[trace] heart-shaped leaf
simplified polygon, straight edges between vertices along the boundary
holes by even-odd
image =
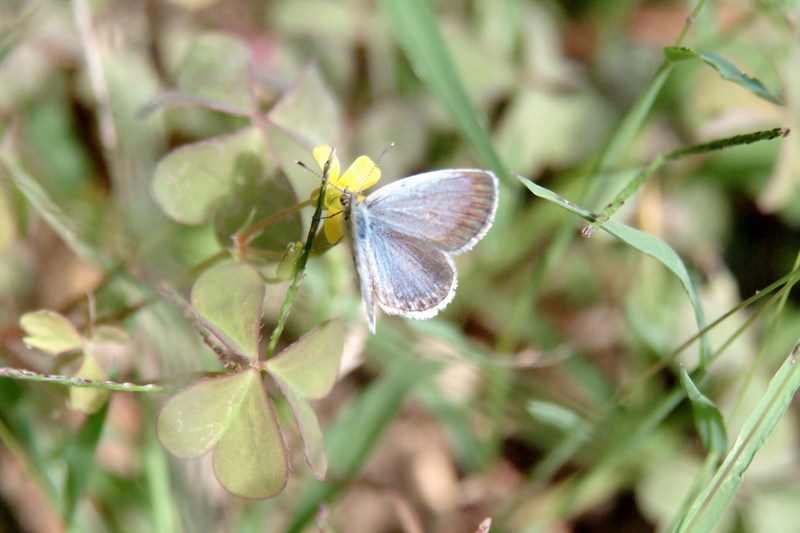
[[[214,470],[219,481],[230,492],[247,498],[258,499],[268,498],[280,492],[285,486],[288,476],[288,464],[285,447],[275,416],[263,387],[258,371],[252,369],[246,372],[249,377],[249,384],[244,391],[238,416],[232,418],[226,432],[215,449],[213,458]]]
[[[70,322],[62,315],[53,311],[41,310],[24,314],[20,320],[20,325],[27,335],[22,339],[28,347],[39,349],[47,353],[55,355],[82,348],[84,340],[80,334]]]
[[[272,375],[290,406],[303,442],[307,466],[319,480],[324,480],[328,467],[327,458],[325,452],[323,435],[316,415],[309,402],[278,377]]]
[[[332,320],[324,323],[316,329],[303,337],[265,364],[266,369],[275,380],[290,405],[303,441],[307,464],[316,477],[322,481],[327,471],[327,459],[325,455],[323,436],[316,416],[306,398],[321,398],[328,394],[336,381],[344,343],[342,327],[339,320]]]
[[[233,263],[210,268],[197,279],[192,289],[191,302],[206,327],[212,331],[225,346],[237,354],[253,360],[258,360],[258,340],[265,289],[264,283],[255,268],[242,263]]]
[[[258,370],[250,369],[239,373],[206,380],[193,385],[177,394],[164,405],[157,419],[157,431],[160,442],[171,453],[182,458],[197,458],[213,450],[214,471],[221,484],[229,491],[239,496],[254,499],[268,498],[280,492],[286,484],[288,473],[286,451],[277,421],[262,384]]]
[[[238,158],[244,154],[265,154],[267,149],[263,134],[256,127],[249,127],[235,133],[183,146],[171,152],[160,161],[156,169],[153,185],[155,198],[166,214],[180,223],[191,225],[199,225],[210,219],[222,201],[230,192],[237,174],[236,169]]]
[[[266,370],[289,386],[302,396],[309,399],[318,399],[327,395],[335,383],[344,346],[343,330],[339,320],[335,319],[323,323],[317,328],[299,339],[265,364]]]

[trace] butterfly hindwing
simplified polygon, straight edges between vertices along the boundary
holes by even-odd
[[[417,318],[431,318],[453,298],[457,281],[455,267],[448,255],[430,244],[413,236],[403,233],[375,218],[370,210],[362,204],[353,209],[353,228],[357,236],[355,240],[357,269],[362,282],[362,293],[371,330],[374,326],[373,295],[375,300],[386,313]]]

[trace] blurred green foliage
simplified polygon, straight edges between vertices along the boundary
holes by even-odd
[[[800,143],[797,134],[668,161],[641,182],[602,232],[580,237],[590,220],[657,158],[692,146],[774,127],[798,129],[799,6],[791,0],[639,1],[478,0],[467,2],[364,0],[156,0],[147,2],[33,0],[0,3],[0,527],[4,531],[453,531],[472,532],[489,515],[495,531],[658,531],[772,532],[798,529],[797,415],[788,406],[797,386],[792,357],[800,319],[794,284],[798,280]],[[232,375],[196,328],[212,335],[234,329],[247,359],[258,359],[281,317],[291,282],[269,282],[287,245],[306,238],[320,179],[294,161],[314,167],[311,148],[329,143],[344,163],[363,153],[375,159],[393,142],[379,163],[386,181],[426,170],[453,167],[492,168],[504,182],[495,226],[475,250],[460,258],[457,298],[438,318],[422,322],[382,316],[375,337],[368,334],[347,246],[313,251],[280,339],[278,352],[333,317],[345,346],[340,379],[328,397],[308,407],[302,374],[293,362],[277,382],[256,383],[254,369]],[[275,418],[281,429],[260,431],[252,411],[232,418],[236,435],[285,444],[290,463],[288,485],[279,497],[248,502],[224,491],[212,473],[211,455],[189,462],[171,458],[156,440],[156,413],[171,396],[182,409],[256,397],[265,389],[270,401],[246,404]],[[72,340],[99,339],[107,325],[126,330],[124,341],[92,349],[92,383],[80,383],[81,356],[38,351],[22,315],[42,308]],[[231,292],[205,292],[191,311],[184,303],[198,278],[235,260],[259,269],[264,305],[236,306],[245,279],[230,280]],[[78,391],[109,392],[111,400],[92,416],[71,411]],[[247,382],[248,394],[208,397],[208,383]],[[319,482],[303,464],[304,449],[316,474],[323,467],[316,417],[326,440],[328,478]],[[323,356],[305,386],[322,390],[334,358]],[[288,214],[242,243],[240,231],[285,210]],[[194,382],[195,399],[174,392]]]

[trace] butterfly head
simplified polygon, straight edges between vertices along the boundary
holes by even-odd
[[[313,157],[323,170],[330,160],[328,171],[328,184],[324,200],[324,204],[328,214],[323,227],[326,238],[330,243],[335,243],[341,240],[344,233],[342,227],[351,209],[362,198],[359,193],[375,184],[381,177],[380,167],[367,156],[360,156],[343,173],[338,159],[330,146],[319,146],[313,150]]]

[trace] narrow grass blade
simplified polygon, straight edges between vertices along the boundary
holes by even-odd
[[[645,254],[660,262],[677,276],[684,288],[693,307],[699,331],[706,329],[706,322],[698,294],[686,268],[679,255],[665,242],[653,236],[617,222],[610,221],[600,227],[607,232]],[[518,175],[519,180],[535,195],[550,201],[573,213],[578,215],[586,220],[593,222],[596,218],[594,214],[587,210],[570,202],[557,194]],[[707,362],[711,352],[706,337],[702,336],[700,340],[701,348],[701,360],[703,364]]]
[[[766,392],[759,403],[751,413],[740,431],[732,448],[712,479],[698,496],[676,529],[675,533],[703,533],[711,531],[731,502],[743,480],[744,473],[790,404],[800,384],[800,367],[796,360],[800,347],[799,343],[772,379]]]
[[[66,524],[71,524],[76,506],[88,489],[90,477],[94,470],[95,462],[94,456],[105,422],[109,406],[107,401],[104,406],[96,413],[87,417],[83,425],[68,444],[64,454],[67,465],[67,474],[62,513]]]
[[[701,393],[686,370],[681,368],[681,382],[692,405],[694,420],[702,445],[711,452],[722,454],[727,448],[727,436],[723,418],[717,407],[711,400]]]
[[[716,54],[699,52],[689,48],[683,47],[665,47],[663,51],[667,59],[672,62],[695,59],[699,59],[718,72],[723,79],[737,84],[745,88],[755,95],[772,103],[780,105],[780,100],[771,94],[758,79],[752,77],[742,72],[730,61],[726,58]]]
[[[485,122],[473,105],[450,58],[435,18],[426,0],[379,0],[379,4],[383,9],[394,29],[396,37],[416,72],[443,106],[461,133],[467,138],[482,161],[496,171],[503,180],[507,174],[503,164],[492,146]]]
[[[5,154],[0,157],[0,179],[4,175],[17,187],[26,199],[36,210],[39,214],[72,251],[82,258],[94,261],[108,271],[113,270],[114,266],[111,261],[84,240],[73,222],[50,198],[44,188],[19,165]]]

